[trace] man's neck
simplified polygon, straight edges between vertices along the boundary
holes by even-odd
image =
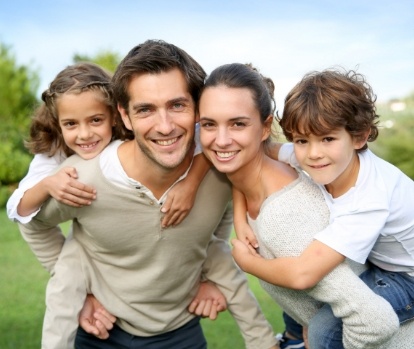
[[[191,164],[193,157],[191,152],[189,152],[180,165],[172,169],[167,169],[160,166],[144,155],[137,145],[135,141],[124,142],[118,149],[118,156],[121,164],[128,177],[129,177],[139,182],[150,190],[154,195],[158,199],[187,171]]]

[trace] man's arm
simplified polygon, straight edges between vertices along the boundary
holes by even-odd
[[[232,206],[229,205],[208,247],[207,256],[206,260],[203,266],[203,275],[209,280],[215,283],[226,298],[229,311],[235,319],[240,329],[246,345],[246,349],[265,349],[276,348],[276,342],[272,328],[264,316],[256,299],[248,287],[247,279],[245,275],[236,265],[233,260],[228,240],[232,226]]]
[[[28,224],[18,224],[21,233],[24,239],[29,245],[32,251],[41,264],[51,273],[53,272],[54,266],[58,258],[65,240],[65,238],[58,224],[66,221],[70,219],[69,215],[66,215],[63,210],[60,210],[58,205],[54,199],[47,201],[38,214]]]

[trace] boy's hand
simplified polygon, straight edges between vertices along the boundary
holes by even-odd
[[[252,229],[248,223],[246,222],[240,222],[237,224],[238,228],[236,230],[236,235],[238,239],[239,240],[244,243],[250,247],[254,250],[256,250],[259,246],[258,242],[254,233]]]
[[[87,333],[92,334],[101,339],[106,339],[110,336],[108,331],[112,329],[115,322],[116,318],[105,309],[102,305],[93,295],[89,294],[86,299],[83,307],[80,313],[79,318],[79,324]]]
[[[81,183],[77,180],[78,176],[75,168],[70,167],[63,168],[55,174],[45,178],[44,183],[49,194],[51,196],[60,202],[73,207],[80,207],[91,204],[92,200],[96,199],[96,190],[93,188]]]
[[[233,239],[231,242],[233,246],[232,253],[233,257],[235,261],[243,271],[248,272],[248,267],[253,258],[263,258],[256,252],[257,251],[247,244],[237,239]]]
[[[224,311],[227,309],[226,299],[219,289],[217,288],[215,284],[209,281],[201,282],[199,289],[196,295],[191,303],[188,308],[188,312],[204,317],[208,317],[212,320],[215,320],[217,317],[219,312]]]
[[[190,187],[185,180],[183,180],[175,184],[173,188],[169,192],[165,201],[161,209],[161,212],[165,213],[161,225],[165,228],[172,225],[173,226],[180,224],[189,213],[194,203],[196,192],[193,187]]]

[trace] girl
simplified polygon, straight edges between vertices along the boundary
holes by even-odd
[[[128,140],[133,138],[132,133],[125,128],[117,113],[112,97],[110,86],[110,75],[94,63],[80,63],[68,67],[59,73],[42,96],[43,103],[35,112],[30,130],[30,138],[26,145],[30,152],[35,154],[28,173],[7,203],[7,212],[10,219],[26,224],[38,211],[43,202],[51,196],[64,203],[76,207],[88,205],[96,198],[95,190],[77,181],[76,168],[65,168],[53,175],[54,170],[66,157],[76,153],[84,159],[90,159],[96,156],[113,140]],[[179,224],[189,212],[192,206],[198,185],[209,167],[203,156],[196,156],[194,165],[190,175],[171,190],[161,209],[166,214],[162,222],[165,227]]]
[[[93,63],[80,63],[68,67],[61,71],[42,95],[43,104],[35,111],[30,131],[30,139],[25,145],[35,156],[27,175],[8,201],[7,211],[10,218],[27,224],[38,211],[43,202],[51,196],[66,204],[76,207],[91,205],[97,194],[93,188],[84,185],[77,180],[76,168],[64,168],[53,175],[54,170],[66,157],[76,154],[85,159],[91,159],[98,155],[111,141],[129,140],[133,138],[132,133],[124,127],[123,123],[117,112],[113,101],[110,75]],[[54,339],[47,341],[48,345],[54,342],[54,348],[72,348],[78,321],[65,315],[66,309],[74,305],[61,298],[62,290],[70,294],[81,292],[86,297],[85,285],[73,275],[77,275],[74,270],[64,269],[57,262],[56,269],[50,271],[52,276],[48,284],[46,295],[47,306],[42,333]],[[175,225],[181,222],[191,209],[198,186],[209,167],[203,155],[195,157],[193,165],[187,177],[176,185],[169,193],[167,199],[161,209],[166,214],[162,221],[163,226]],[[67,239],[59,258],[76,258],[78,246],[74,239]],[[61,309],[54,309],[49,307],[51,297],[61,300]],[[104,316],[114,322],[114,318],[105,311]],[[208,299],[212,292],[208,293],[205,297],[202,293],[199,298]]]
[[[231,64],[216,68],[208,78],[200,100],[201,143],[207,157],[219,171],[226,173],[235,188],[244,195],[247,205],[248,219],[259,240],[261,256],[254,252],[243,242],[234,240],[233,256],[243,270],[256,276],[262,280],[262,285],[289,314],[303,325],[308,325],[323,303],[330,304],[336,315],[342,318],[344,326],[343,340],[346,348],[379,348],[383,345],[387,345],[390,338],[398,329],[398,321],[388,302],[373,293],[351,270],[346,262],[338,263],[336,268],[322,265],[321,269],[328,275],[313,287],[308,288],[306,275],[292,276],[289,272],[279,273],[272,263],[280,257],[299,256],[313,239],[313,235],[328,225],[329,213],[321,191],[305,174],[267,156],[265,150],[269,138],[273,116],[272,97],[262,77],[250,67],[240,64]],[[298,289],[289,290],[275,285]]]

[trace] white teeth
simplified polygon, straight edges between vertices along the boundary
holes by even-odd
[[[80,144],[79,146],[82,148],[86,149],[94,147],[97,143],[98,142],[95,142],[91,144]]]
[[[162,141],[156,141],[156,143],[163,146],[167,146],[172,144],[176,142],[178,138],[178,137],[173,139]]]
[[[216,152],[217,155],[221,158],[228,158],[236,154],[238,152],[234,151],[232,152]]]

